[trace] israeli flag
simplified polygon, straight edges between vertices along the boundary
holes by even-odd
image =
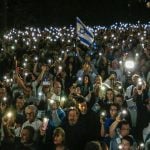
[[[77,17],[76,19],[77,25],[76,23],[77,27],[76,26],[77,33],[77,37],[80,41],[81,43],[88,47],[92,44],[94,40],[94,36],[92,32],[88,29],[82,21]]]

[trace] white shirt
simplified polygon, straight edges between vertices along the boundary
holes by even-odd
[[[23,123],[22,128],[22,129],[27,126],[29,126],[33,127],[35,131],[34,139],[35,141],[38,137],[38,133],[39,129],[42,124],[42,122],[40,120],[36,119],[34,119],[36,120],[31,123],[27,120],[27,121]]]
[[[32,126],[35,130],[35,131],[39,130],[40,127],[42,123],[40,120],[36,119],[35,121],[31,123],[27,120],[27,121],[23,123],[22,128],[22,129],[27,126]]]
[[[148,136],[149,133],[150,135],[150,122],[149,125],[145,128],[143,130],[143,140],[145,141],[147,136]]]

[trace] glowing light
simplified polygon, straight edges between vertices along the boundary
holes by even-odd
[[[28,76],[28,73],[26,72],[23,74],[26,76]]]
[[[105,87],[103,86],[101,86],[101,90],[105,91]]]
[[[57,58],[60,60],[58,61],[62,61],[62,58],[61,57]]]
[[[7,76],[2,77],[6,80],[7,78]]]
[[[105,112],[101,112],[101,116],[105,117],[104,116],[107,114]]]
[[[48,59],[48,63],[51,63],[51,59]]]
[[[64,97],[65,96],[61,97],[61,101],[65,101],[67,99]]]
[[[34,60],[37,61],[38,59],[38,57],[35,57]]]
[[[125,67],[128,69],[132,69],[136,66],[135,65],[134,61],[130,60],[129,60],[125,62]]]
[[[107,39],[107,36],[104,36],[104,39]]]
[[[25,63],[23,63],[23,66],[26,67],[28,65]]]
[[[122,61],[119,61],[119,64],[122,64]]]
[[[11,118],[12,116],[12,112],[8,112],[7,115],[8,118]]]
[[[61,70],[62,70],[62,66],[59,66],[58,69]]]
[[[7,101],[7,97],[5,97],[4,96],[3,101]]]
[[[139,53],[136,53],[135,56],[138,57],[139,55]]]
[[[26,57],[24,61],[27,62],[28,60]]]
[[[48,122],[49,119],[45,117],[44,116],[43,121],[44,123]]]
[[[102,56],[102,53],[100,51],[99,56]]]
[[[140,143],[140,147],[143,148],[144,148],[144,143]]]
[[[122,86],[118,86],[118,89],[122,89]]]
[[[80,77],[78,77],[78,81],[82,81],[82,78]]]
[[[49,100],[51,105],[52,104],[54,103],[54,100],[51,99]]]
[[[120,144],[118,147],[119,150],[120,148],[120,150],[124,147]]]
[[[7,84],[10,80],[8,79],[6,79]]]
[[[127,111],[126,110],[122,110],[122,114],[125,115],[127,114]]]
[[[14,51],[15,47],[16,46],[11,46],[11,50],[12,48]]]
[[[39,92],[38,95],[41,96],[42,96],[42,92]]]

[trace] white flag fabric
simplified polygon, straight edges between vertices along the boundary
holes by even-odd
[[[81,43],[88,47],[93,43],[94,39],[94,35],[86,26],[77,16],[76,21],[77,25],[76,23],[77,27],[76,28],[77,32],[76,30],[77,34],[77,37],[80,41]]]

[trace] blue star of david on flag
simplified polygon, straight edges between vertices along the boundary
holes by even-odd
[[[77,17],[76,19],[77,27],[76,26],[77,32],[77,37],[80,41],[81,43],[88,47],[92,44],[94,40],[94,36],[92,32],[88,29],[82,21]]]
[[[82,27],[79,32],[81,33],[79,34],[85,34],[85,31]]]

